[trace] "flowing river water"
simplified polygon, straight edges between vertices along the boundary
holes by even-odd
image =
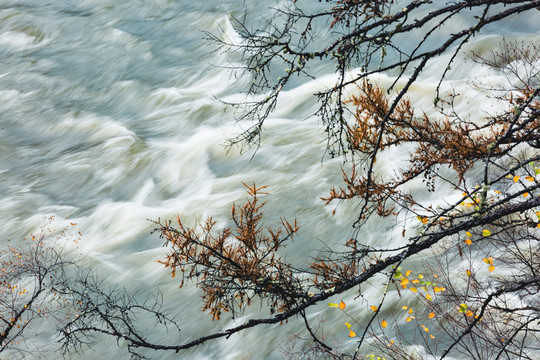
[[[2,245],[40,231],[47,217],[55,216],[50,228],[82,234],[77,246],[98,273],[141,294],[164,293],[165,307],[180,320],[182,339],[169,339],[167,333],[158,334],[163,343],[182,342],[235,323],[230,319],[211,323],[208,315],[199,311],[202,301],[194,288],[178,289],[178,284],[156,260],[166,253],[157,234],[151,234],[154,225],[150,220],[173,219],[177,213],[190,225],[212,214],[222,227],[228,224],[231,203],[245,200],[242,182],[268,185],[267,223],[278,223],[280,216],[297,220],[301,228],[299,237],[287,247],[286,258],[297,263],[317,254],[310,250],[346,241],[353,234],[350,226],[355,216],[355,205],[341,204],[335,217],[331,215],[334,206],[324,207],[320,198],[341,181],[340,160],[325,157],[325,138],[319,120],[310,116],[316,107],[312,94],[334,82],[330,67],[318,79],[300,82],[284,94],[275,113],[267,121],[261,146],[256,153],[225,148],[226,140],[240,131],[232,115],[217,98],[233,98],[248,85],[248,79],[232,77],[224,65],[236,61],[231,54],[214,51],[204,32],[235,36],[229,17],[247,12],[252,19],[267,14],[270,4],[253,0],[188,1],[184,0],[3,0],[0,6],[0,212]],[[281,358],[280,346],[297,331],[302,331],[302,324],[264,327],[179,354],[153,353],[154,358],[218,359]],[[493,27],[473,40],[468,50],[486,51],[500,43],[503,35],[521,41],[538,41],[538,17],[515,17]],[[502,84],[505,80],[471,62],[460,60],[443,86],[456,88],[467,95],[467,81],[476,78]],[[129,358],[124,345],[105,341],[98,347],[84,350],[79,357],[87,359]],[[411,91],[417,106],[430,112],[436,80],[427,73]],[[391,243],[393,234],[385,224],[369,223],[360,235],[367,244]],[[475,116],[481,116],[491,108],[475,99],[473,91],[457,105]],[[56,358],[54,345],[42,347],[44,358]],[[40,344],[54,341],[54,332],[44,332]],[[323,303],[310,316],[324,315],[328,307]],[[391,172],[393,159],[379,159]],[[383,77],[378,80],[384,85],[392,79]],[[335,329],[334,337],[344,335]]]

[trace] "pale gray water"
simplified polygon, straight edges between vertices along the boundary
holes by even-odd
[[[330,215],[333,208],[324,208],[319,198],[340,181],[339,160],[324,159],[324,137],[316,119],[305,120],[314,108],[310,95],[323,86],[332,84],[332,74],[307,83],[300,82],[286,93],[276,114],[268,121],[262,147],[251,161],[251,153],[241,154],[234,149],[226,153],[225,140],[237,133],[232,117],[214,97],[234,96],[248,80],[231,78],[227,70],[210,66],[236,61],[231,55],[213,52],[202,31],[233,33],[228,16],[241,14],[245,6],[254,17],[267,12],[268,5],[256,1],[90,0],[84,1],[4,0],[0,6],[0,217],[2,224],[0,241],[19,239],[39,229],[45,216],[55,216],[54,228],[60,229],[72,222],[83,235],[80,246],[96,264],[96,269],[131,288],[151,293],[157,284],[165,294],[168,305],[186,319],[184,336],[188,338],[209,332],[228,323],[210,323],[207,314],[199,313],[200,300],[192,290],[177,291],[177,283],[154,261],[165,253],[148,219],[172,218],[178,213],[193,223],[211,214],[225,225],[231,202],[244,199],[241,182],[267,184],[271,193],[267,214],[277,222],[280,216],[297,218],[302,229],[299,239],[288,247],[287,258],[302,263],[308,249],[321,243],[341,243],[352,233],[349,225],[355,214],[348,204],[341,205],[335,218]],[[221,358],[240,359],[250,353],[256,358],[279,358],[278,343],[295,331],[294,327],[276,327],[264,328],[185,353],[186,358]],[[477,38],[472,47],[488,48],[500,42],[502,33],[527,40],[538,36],[538,24],[529,17],[525,19],[514,19],[490,28],[492,34]],[[83,358],[128,358],[125,349],[119,350],[113,341],[94,351],[84,352]],[[368,243],[388,242],[393,237],[382,224],[369,224],[363,236]],[[482,75],[470,63],[460,68],[458,63],[446,86],[460,87],[471,74]],[[428,110],[432,97],[422,96],[432,90],[434,80],[426,76],[413,90],[421,106]],[[157,358],[177,358],[175,354],[156,354]],[[479,114],[486,109],[470,108]],[[327,311],[323,303],[318,311]]]

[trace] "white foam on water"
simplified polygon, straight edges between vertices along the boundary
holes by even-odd
[[[90,133],[89,139],[93,141],[101,141],[121,137],[132,137],[135,135],[123,125],[116,122],[111,119],[97,119],[91,115],[80,119],[69,118],[62,122],[58,127],[64,128],[59,131],[65,130],[72,131],[80,131],[86,133]]]
[[[13,51],[20,51],[25,49],[31,46],[36,41],[35,37],[23,33],[11,31],[8,31],[0,34],[0,46],[3,46]]]

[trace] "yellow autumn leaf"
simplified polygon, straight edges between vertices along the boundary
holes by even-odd
[[[427,217],[417,216],[417,219],[421,222],[425,224],[428,222],[428,218]]]
[[[472,240],[470,239],[466,239],[464,242],[465,244],[470,245],[472,244]]]
[[[415,292],[417,292],[417,288],[416,287],[412,287],[411,289],[410,287],[410,291]]]
[[[489,272],[493,272],[495,270],[495,266],[491,265],[489,268]]]
[[[411,317],[407,317],[406,320],[406,322],[408,322],[412,321],[412,318]]]
[[[413,309],[411,308],[409,308],[408,313],[411,314],[413,313]]]
[[[386,320],[383,320],[381,323],[381,327],[386,328],[388,324],[387,324]]]
[[[346,305],[342,300],[339,304],[339,309],[340,309],[342,310],[346,308]]]
[[[334,303],[329,303],[328,306],[331,307],[338,308],[338,304]]]
[[[403,311],[404,310],[407,310],[409,308],[406,306],[402,306]]]
[[[529,193],[527,192],[525,193],[523,193],[522,196],[524,197],[528,197]]]
[[[407,270],[405,274],[406,278],[407,277],[411,274],[412,271],[411,270]]]
[[[400,283],[401,286],[407,285],[409,283],[409,279],[405,278],[404,277]]]
[[[467,268],[466,273],[469,277],[470,276],[472,275],[472,272],[468,269]]]
[[[433,339],[434,339],[436,338],[432,335],[429,336]]]
[[[427,300],[432,301],[432,296],[430,294],[426,294],[425,296]]]
[[[470,310],[469,309],[466,313],[466,316],[469,317],[473,316],[473,312]]]
[[[472,234],[468,231],[466,231],[466,236],[470,238],[471,236],[472,238]]]
[[[526,176],[525,179],[531,182],[534,182],[535,180],[535,178],[531,176]]]
[[[431,319],[435,317],[435,313],[433,312],[431,312],[428,316],[429,319]]]
[[[521,176],[517,175],[513,177],[513,182],[515,183],[519,181],[520,177]]]
[[[501,191],[497,190],[495,190],[493,191],[497,194],[501,194]]]
[[[377,307],[375,305],[371,305],[370,307],[373,312],[376,312],[377,311]]]
[[[349,334],[348,336],[351,337],[355,337],[356,335],[357,334],[353,331],[351,330],[350,329]]]
[[[486,237],[491,235],[491,232],[489,230],[485,229],[482,231],[482,235]]]
[[[351,324],[347,322],[345,322],[345,326],[346,325],[348,329],[351,329]]]

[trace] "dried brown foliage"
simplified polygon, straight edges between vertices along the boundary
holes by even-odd
[[[264,225],[262,221],[263,216],[262,209],[265,204],[259,197],[264,194],[265,187],[256,187],[253,183],[252,187],[245,185],[249,199],[243,206],[232,205],[231,217],[235,227],[215,231],[216,222],[210,218],[203,222],[198,229],[186,227],[177,216],[177,227],[173,227],[170,222],[163,224],[159,229],[161,235],[172,250],[162,263],[170,269],[173,277],[180,272],[182,286],[185,280],[195,280],[203,293],[204,310],[209,310],[213,319],[219,319],[223,311],[238,309],[243,310],[251,301],[254,296],[267,299],[272,311],[283,312],[292,308],[301,299],[306,296],[302,291],[298,280],[293,275],[293,270],[290,265],[284,263],[278,253],[294,235],[299,230],[295,220],[292,224],[283,218],[280,226],[276,229]]]
[[[538,91],[528,85],[522,88],[516,89],[507,96],[507,111],[496,116],[478,119],[474,122],[461,119],[457,114],[445,115],[439,118],[432,118],[424,113],[420,116],[415,116],[411,102],[406,98],[401,99],[393,111],[390,110],[389,101],[386,91],[364,79],[357,95],[353,95],[349,101],[355,108],[354,122],[347,126],[347,138],[353,153],[360,154],[361,158],[370,158],[372,163],[376,162],[376,155],[392,147],[400,147],[410,155],[407,163],[398,170],[396,163],[396,176],[392,178],[385,177],[372,171],[362,176],[354,163],[350,174],[343,172],[345,187],[331,190],[329,196],[322,198],[327,204],[336,199],[368,198],[379,217],[395,214],[395,203],[400,202],[410,207],[416,204],[415,200],[408,194],[402,190],[403,185],[422,175],[427,178],[436,173],[441,166],[447,166],[455,171],[460,184],[468,170],[480,161],[489,158],[501,158],[513,150],[517,145],[527,143],[535,145],[539,138],[540,127]]]

